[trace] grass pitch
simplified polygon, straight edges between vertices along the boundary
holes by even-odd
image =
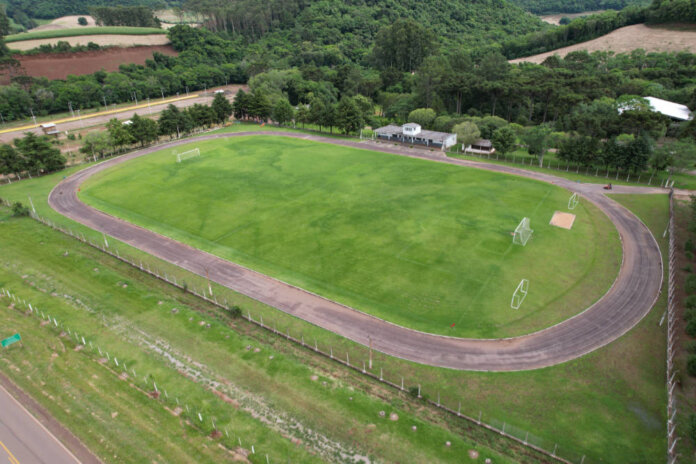
[[[548,224],[554,211],[566,209],[569,193],[551,185],[516,177],[362,150],[286,138],[259,136],[198,143],[202,156],[179,163],[170,149],[122,165],[92,178],[82,187],[81,198],[94,207],[230,260],[404,326],[430,332],[469,337],[496,337],[517,335],[550,326],[579,312],[600,297],[614,281],[621,260],[618,234],[605,216],[584,201],[574,212],[578,216],[572,231],[561,230]],[[524,216],[531,218],[534,235],[526,247],[513,246],[511,233]],[[530,279],[530,291],[520,311],[510,309],[510,297],[522,278]]]

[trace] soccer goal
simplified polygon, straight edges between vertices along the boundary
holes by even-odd
[[[198,148],[197,148],[180,153],[176,153],[177,159],[177,163],[180,163],[185,160],[200,156],[200,152]]]
[[[522,279],[513,294],[511,302],[511,308],[516,310],[519,309],[522,303],[526,297],[528,293],[529,285],[529,281],[526,279]]]
[[[579,202],[579,199],[577,193],[574,193],[570,198],[568,204],[568,209],[571,210],[575,209],[577,206]]]
[[[525,217],[522,220],[515,230],[513,237],[513,244],[525,246],[528,241],[531,238],[533,231],[530,226],[530,219]]]

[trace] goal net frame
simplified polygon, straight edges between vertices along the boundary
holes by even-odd
[[[200,151],[198,148],[194,148],[194,149],[179,153],[176,154],[177,158],[177,163],[180,163],[185,160],[200,156]]]
[[[518,310],[525,299],[528,293],[529,285],[529,281],[526,279],[522,279],[518,285],[512,297],[510,305],[512,309]]]
[[[534,231],[530,228],[530,219],[526,217],[521,220],[521,221],[515,230],[513,236],[513,244],[525,246],[531,237]]]
[[[578,193],[573,193],[570,198],[568,204],[568,209],[571,210],[575,209],[579,203]]]

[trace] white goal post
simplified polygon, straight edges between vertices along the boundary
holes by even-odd
[[[579,202],[579,199],[577,193],[574,193],[570,198],[568,204],[568,209],[571,210],[575,209],[577,206]]]
[[[525,246],[528,241],[531,238],[533,231],[530,226],[530,218],[524,217],[517,227],[513,235],[513,244]]]
[[[191,158],[200,156],[200,152],[198,148],[197,148],[180,153],[176,153],[177,159],[177,163],[181,163],[183,161]]]
[[[512,297],[511,302],[511,308],[517,310],[519,309],[521,305],[528,293],[529,285],[529,281],[526,279],[522,279],[518,285]]]

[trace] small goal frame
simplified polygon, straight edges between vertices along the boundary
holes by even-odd
[[[524,217],[519,224],[515,230],[513,234],[513,244],[525,246],[531,237],[534,231],[530,228],[530,218]]]
[[[179,153],[176,153],[177,161],[177,163],[181,163],[181,162],[195,157],[199,157],[200,155],[200,151],[198,148],[194,148],[194,149]]]
[[[518,310],[527,296],[529,288],[529,281],[526,279],[522,279],[513,294],[510,305],[512,309]]]
[[[573,193],[569,199],[568,205],[568,209],[570,210],[574,210],[577,206],[579,203],[579,198],[577,193]]]

